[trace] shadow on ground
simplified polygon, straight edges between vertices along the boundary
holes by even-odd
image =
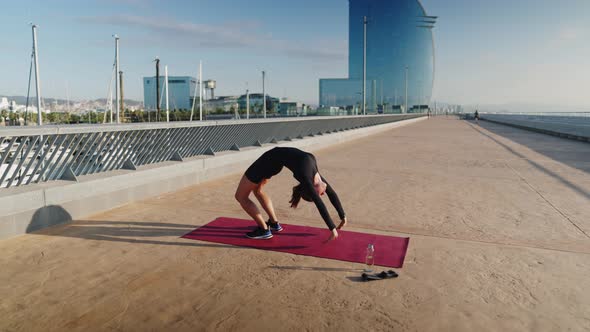
[[[582,142],[571,141],[547,135],[529,132],[524,130],[480,121],[479,124],[470,123],[473,129],[477,131],[482,135],[488,138],[514,155],[524,160],[536,169],[557,180],[586,198],[590,199],[590,191],[568,180],[559,174],[551,170],[537,162],[528,158],[522,154],[485,132],[482,128],[499,136],[501,136],[518,144],[525,146],[554,160],[585,172],[590,173],[590,144]],[[567,146],[568,150],[554,148],[550,148],[551,145],[555,145],[557,142],[560,147]]]
[[[30,233],[47,228],[48,227],[60,224],[71,222],[72,218],[70,214],[64,209],[60,206],[53,205],[40,208],[34,214],[28,226],[27,225],[26,233]]]
[[[480,120],[479,126],[495,134],[503,137],[543,155],[554,160],[590,174],[590,144],[588,143],[534,132]]]

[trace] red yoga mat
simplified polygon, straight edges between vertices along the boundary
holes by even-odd
[[[340,230],[338,239],[325,243],[331,232],[326,228],[320,228],[283,224],[283,231],[279,233],[273,233],[273,238],[266,240],[249,239],[244,234],[256,228],[255,221],[221,217],[183,236],[183,238],[274,251],[360,263],[365,263],[367,244],[373,244],[375,248],[375,265],[386,267],[402,268],[409,241],[409,238],[396,237]]]

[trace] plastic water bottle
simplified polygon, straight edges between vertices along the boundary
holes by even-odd
[[[375,250],[373,244],[369,244],[366,251],[366,265],[365,272],[372,272],[373,264],[374,264]]]

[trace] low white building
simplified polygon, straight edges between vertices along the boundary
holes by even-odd
[[[9,110],[10,108],[10,104],[7,98],[6,97],[2,97],[0,100],[0,110]]]
[[[23,113],[26,111],[29,113],[37,113],[37,107],[33,105],[29,105],[27,110],[25,105],[18,105],[16,106],[9,111],[17,113]],[[48,109],[43,109],[42,107],[41,111],[46,114],[48,114],[52,112]]]

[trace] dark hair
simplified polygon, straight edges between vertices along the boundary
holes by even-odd
[[[306,201],[311,202],[312,200],[311,195],[305,190],[301,184],[300,184],[293,187],[291,200],[288,202],[291,203],[291,208],[296,208],[298,205],[301,199],[303,199]]]

